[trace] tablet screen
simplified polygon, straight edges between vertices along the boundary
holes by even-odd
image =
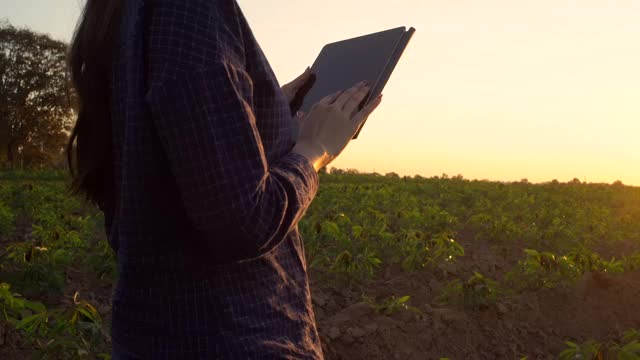
[[[307,113],[313,105],[326,96],[341,90],[347,89],[361,81],[366,80],[371,84],[376,84],[377,80],[382,76],[388,63],[392,57],[397,46],[406,31],[405,27],[397,28],[337,42],[328,44],[323,48],[313,65],[312,70],[316,77],[299,110]],[[372,93],[371,98],[377,96],[383,89],[379,88],[377,94]]]

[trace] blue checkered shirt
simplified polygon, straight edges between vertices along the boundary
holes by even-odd
[[[296,226],[318,189],[318,176],[306,158],[291,152],[298,130],[285,95],[235,0],[127,0],[123,14],[120,35],[114,54],[111,92],[115,180],[112,195],[102,202],[108,239],[117,253],[119,278],[113,294],[112,331],[113,359],[186,359],[323,358],[310,298],[303,243]]]

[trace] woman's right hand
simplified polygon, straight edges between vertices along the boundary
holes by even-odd
[[[364,81],[347,90],[335,93],[324,98],[312,107],[308,114],[301,121],[299,138],[293,151],[307,157],[317,171],[333,161],[346,147],[361,125],[381,102],[382,94],[373,100],[358,112],[358,106],[367,96],[370,88]]]

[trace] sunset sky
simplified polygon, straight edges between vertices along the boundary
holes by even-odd
[[[603,0],[366,0],[238,0],[282,85],[312,64],[323,44],[403,25],[416,27],[417,31],[386,88],[382,105],[370,118],[361,134],[332,166],[384,173],[394,171],[400,174],[431,176],[445,173],[473,179],[548,181],[552,179],[568,181],[575,177],[592,182],[610,182],[621,180],[627,184],[640,184],[640,0]],[[15,25],[25,25],[63,40],[69,40],[82,4],[81,0],[0,0],[1,15]]]

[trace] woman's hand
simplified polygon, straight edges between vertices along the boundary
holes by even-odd
[[[310,67],[308,67],[303,73],[291,82],[281,87],[282,90],[287,97],[289,103],[291,103],[294,99],[299,90],[304,86],[307,81],[308,81],[312,74]]]
[[[331,162],[342,152],[362,124],[381,102],[382,94],[373,100],[361,110],[358,111],[359,104],[367,97],[370,88],[364,81],[345,91],[341,91],[326,97],[312,107],[308,115],[301,120],[300,136],[293,151],[303,155],[311,161],[317,171]]]

